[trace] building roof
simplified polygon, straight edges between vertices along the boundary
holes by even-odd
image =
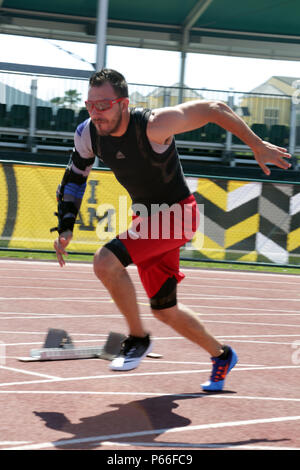
[[[165,94],[167,94],[171,96],[178,96],[179,92],[180,85],[179,83],[175,83],[169,87],[164,86],[162,87],[156,87],[156,89],[148,94],[148,96],[157,96],[155,97],[161,96]],[[191,98],[202,98],[201,94],[200,94],[194,89],[187,87],[189,86],[183,85],[184,89],[183,92],[184,96],[187,96]]]
[[[259,93],[277,95],[286,95],[280,89],[273,85],[268,82],[270,81],[266,81],[266,82],[251,90],[251,93]]]
[[[130,99],[137,101],[142,100],[146,99],[145,98],[145,96],[140,93],[141,92],[135,91],[134,92],[130,94]]]
[[[283,82],[288,85],[292,86],[293,84],[296,80],[300,80],[300,77],[294,77],[278,76],[274,76],[271,78],[274,78]]]
[[[300,83],[300,78],[298,77],[276,76],[272,76],[265,82],[255,88],[251,90],[251,93],[261,93],[268,94],[285,96],[289,96],[291,94],[288,92],[284,92],[280,87],[276,85],[272,79],[276,79],[278,81],[282,82],[282,84],[290,86],[292,88],[294,88],[293,85],[295,81],[299,81]]]

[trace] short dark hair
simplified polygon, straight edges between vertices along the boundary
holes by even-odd
[[[89,87],[101,87],[104,83],[109,82],[112,86],[114,90],[118,97],[128,97],[128,86],[126,81],[123,75],[115,70],[105,68],[97,72],[93,73],[89,80]]]

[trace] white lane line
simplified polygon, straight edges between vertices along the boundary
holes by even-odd
[[[82,297],[45,297],[31,296],[31,297],[1,296],[0,301],[22,301],[26,300],[39,301],[64,302],[82,302],[101,303],[109,301],[112,303],[111,297],[88,297],[90,296]],[[201,298],[202,300],[219,301],[229,300],[234,301],[239,301],[243,300],[259,302],[289,302],[300,302],[300,297],[299,299],[281,298],[261,298],[249,297],[227,296],[198,296],[197,299],[194,295],[186,297],[180,296],[184,300],[198,300]],[[202,308],[209,308],[203,304],[197,305],[188,305],[193,308],[199,307]],[[150,302],[143,302],[139,301],[140,304],[148,306]],[[211,306],[211,308],[217,308],[217,306]],[[148,300],[146,296],[144,300]],[[231,309],[232,307],[228,307]],[[254,306],[252,310],[255,308]]]
[[[287,316],[285,317],[293,316],[300,317],[300,313],[296,310],[282,310],[263,309],[255,308],[258,312],[257,313],[253,312],[254,308],[233,307],[214,306],[192,305],[187,304],[185,305],[191,308],[205,308],[205,310],[210,309],[221,309],[238,310],[239,313],[232,313],[228,312],[224,313],[220,313],[201,311],[197,315],[213,317],[218,317],[235,316],[240,317],[244,316],[247,317],[256,316],[260,317],[271,316]],[[46,313],[36,312],[19,312],[11,311],[13,312],[3,311],[0,310],[0,315],[32,315],[57,316],[62,314],[51,312]],[[142,313],[142,315],[152,318],[154,316],[150,313]],[[240,313],[241,309],[242,310],[248,310],[252,313]],[[148,303],[144,303],[138,302],[144,305],[149,305]],[[267,312],[279,312],[277,313],[265,313]],[[112,303],[112,298],[108,302]],[[118,314],[121,319],[122,315]],[[71,311],[70,315],[74,314]],[[67,312],[65,315],[68,316]]]
[[[252,341],[253,338],[267,338],[265,339],[274,338],[300,338],[300,333],[298,334],[277,334],[255,335],[216,335],[215,337],[218,339],[234,340],[238,341],[239,339]],[[107,337],[107,334],[90,334],[70,333],[71,337],[78,336],[82,336],[86,337],[95,336],[97,339],[83,339],[85,340],[76,339],[76,343],[104,342]],[[11,346],[32,345],[41,344],[41,342],[23,342],[5,343],[2,339],[2,343],[7,346]],[[185,340],[185,337],[174,336],[176,337],[152,337],[153,341],[178,340]],[[37,334],[42,336],[44,333],[17,332],[18,335],[29,334]],[[0,334],[12,334],[16,335],[16,332],[10,332],[0,331]],[[272,344],[272,342],[268,341],[260,341],[264,344]],[[201,362],[190,362],[197,364],[204,364]],[[291,343],[280,343],[278,344],[293,344]],[[182,361],[182,363],[187,363],[186,361]],[[180,361],[176,361],[177,363],[181,363]]]
[[[113,373],[95,376],[71,377],[59,379],[60,382],[81,381],[92,380],[124,378],[142,376],[174,375],[179,374],[187,374],[205,372],[211,372],[211,368],[207,369],[196,370],[174,371],[161,372],[141,373],[127,373],[125,376],[124,373],[118,374]],[[52,382],[52,380],[37,380],[33,381],[29,381],[4,383],[0,383],[0,387],[3,387],[15,385],[23,385],[30,384],[45,383]]]
[[[77,318],[83,318],[87,319],[94,318],[115,318],[113,319],[125,318],[120,314],[90,314],[56,314],[55,315],[49,314],[50,315],[42,314],[43,315],[34,314],[32,317],[31,314],[23,314],[24,316],[19,315],[17,316],[11,315],[7,316],[0,316],[0,320],[40,319],[46,320],[50,318],[57,319],[68,318],[66,319]],[[203,323],[237,324],[235,325],[248,325],[271,326],[288,327],[299,328],[300,324],[273,323],[259,322],[232,321],[228,320],[212,320],[205,318]],[[140,318],[146,318],[150,320],[156,320],[152,315],[142,314]],[[109,301],[102,302],[94,301],[86,301],[82,300],[79,302],[98,303],[104,303]],[[201,316],[197,311],[195,314]]]
[[[286,298],[282,297],[279,298],[270,296],[271,297],[262,296],[264,297],[245,296],[231,295],[227,295],[219,294],[221,295],[213,294],[210,295],[206,294],[199,294],[181,293],[179,297],[185,300],[190,299],[198,300],[202,299],[215,300],[234,300],[241,301],[241,300],[265,302],[275,301],[292,302],[300,302],[300,298],[298,299],[290,298],[288,295]]]
[[[300,313],[295,313],[295,311],[279,310],[278,313],[254,313],[252,307],[252,313],[233,313],[225,312],[227,313],[203,312],[198,312],[198,315],[202,317],[206,316],[211,317],[225,317],[229,316],[244,317],[251,317],[255,316],[260,317],[274,316],[287,317],[291,316],[300,317]],[[53,316],[53,317],[62,315],[62,314],[51,312],[47,313],[35,312],[20,312],[10,311],[12,312],[4,311],[0,311],[0,315],[20,315],[43,316]],[[153,315],[150,313],[142,313],[143,316],[148,316],[149,318],[153,318]],[[216,308],[220,308],[224,309],[224,307],[205,306],[205,310],[207,308],[212,309]],[[201,305],[185,305],[191,308],[196,307],[204,307]],[[241,310],[239,308],[233,307],[227,307],[225,308]],[[122,315],[117,314],[121,319]],[[69,315],[74,315],[71,311]],[[68,316],[68,312],[63,315]],[[104,316],[110,316],[108,314]],[[148,305],[147,303],[143,305]]]
[[[108,446],[115,447],[113,446],[128,447],[143,447],[166,448],[164,447],[178,449],[176,448],[195,449],[216,449],[220,448],[231,449],[238,448],[236,449],[263,450],[300,450],[300,448],[290,447],[264,446],[263,445],[259,446],[235,443],[229,444],[225,443],[215,444],[208,444],[179,443],[177,442],[172,443],[162,442],[164,443],[156,442],[151,442],[140,441],[142,442],[134,441],[127,442],[121,441],[102,441],[100,446]]]
[[[50,379],[54,379],[55,381],[60,380],[60,378],[56,376],[52,376],[45,374],[34,372],[22,369],[15,368],[9,367],[2,365],[0,365],[0,369],[4,369],[6,370],[24,374],[26,374],[40,377],[44,377]]]
[[[32,331],[10,331],[2,330],[1,329],[0,334],[11,334],[18,335],[16,334],[24,335],[22,334],[37,335],[41,335],[39,336],[45,335],[45,331],[38,331],[40,332]],[[75,336],[92,336],[103,337],[107,337],[107,334],[103,334],[99,333],[95,334],[87,333],[79,333],[71,332],[68,334]]]
[[[2,344],[6,346],[22,346],[39,345],[41,347],[42,347],[41,342],[26,342],[10,343],[4,343],[2,340]]]
[[[94,271],[93,273],[93,268],[84,270],[85,269],[75,269],[69,265],[70,266],[65,266],[63,270],[57,268],[53,264],[49,270],[50,264],[45,268],[43,267],[35,268],[29,271],[29,267],[23,267],[19,266],[15,267],[8,266],[4,267],[0,267],[0,271],[6,271],[4,272],[13,271],[17,271],[19,274],[24,273],[26,276],[28,272],[37,273],[43,272],[48,274],[57,275],[60,279],[61,275],[63,279],[67,275],[74,276],[74,274],[81,274],[86,276],[90,276],[95,279]],[[41,263],[40,267],[41,266],[47,266]]]
[[[106,289],[102,287],[100,282],[94,275],[94,279],[71,278],[69,278],[59,277],[59,282],[57,278],[51,277],[34,277],[30,275],[27,274],[26,279],[42,281],[57,282],[61,283],[65,281],[70,282],[78,282],[83,283],[87,282],[96,283],[99,285],[99,289],[105,291]],[[24,276],[14,276],[0,275],[0,279],[19,279],[23,281],[24,281]]]
[[[201,307],[205,309],[214,309],[231,310],[246,311],[250,311],[255,315],[260,315],[264,316],[269,314],[264,312],[278,312],[279,314],[284,313],[292,314],[295,313],[298,315],[300,315],[298,310],[273,309],[267,308],[269,307],[264,308],[250,307],[252,308],[239,306],[238,307],[230,306],[224,306],[198,305],[188,305],[186,306],[195,307]],[[233,314],[225,312],[226,313],[217,313],[219,314],[211,313],[203,313],[206,315],[241,315],[239,314],[241,313],[235,313]],[[246,312],[245,314],[241,314],[242,315],[248,315]],[[256,311],[260,313],[255,313]]]
[[[0,287],[6,288],[17,289],[55,289],[62,290],[67,288],[71,290],[92,290],[100,293],[107,292],[107,290],[99,284],[99,280],[89,279],[60,278],[58,283],[70,282],[93,283],[97,286],[88,288],[64,287],[50,286],[46,285],[34,286],[22,285],[17,284],[13,285],[8,285],[2,284]],[[206,296],[215,298],[216,294],[207,294],[206,289],[210,288],[215,289],[219,286],[201,284],[201,286],[196,284],[194,285],[185,284],[179,287],[179,296],[190,296],[201,297]],[[246,287],[234,285],[234,286],[231,285],[225,288],[232,290],[232,289],[253,291],[257,292],[262,290],[267,292],[274,291],[278,292],[278,288],[266,288]],[[53,283],[57,283],[57,278],[33,278],[26,275],[26,280],[41,280]],[[139,282],[133,281],[135,285],[138,294],[146,294]],[[204,293],[185,292],[187,287],[193,287],[198,290],[203,288]],[[296,296],[300,295],[297,288],[292,290],[287,290],[287,299],[292,293]],[[9,277],[5,276],[5,279],[20,279],[24,282],[24,277]],[[219,294],[220,298],[225,294]],[[230,298],[236,296],[225,296]]]
[[[84,381],[88,380],[113,379],[133,377],[153,376],[174,375],[204,373],[211,372],[211,368],[207,369],[181,370],[172,371],[156,372],[134,373],[123,373],[119,374],[115,373],[93,376],[85,376],[73,377],[61,378],[57,379],[58,382]],[[236,367],[231,371],[231,375],[234,372],[250,371],[264,370],[262,371],[273,370],[279,370],[296,369],[300,369],[300,365],[285,365],[281,366],[266,366]],[[55,382],[57,380],[47,380],[24,381],[12,382],[0,383],[0,387],[5,387],[17,385],[22,385],[42,383]]]
[[[83,318],[87,319],[92,318],[124,318],[123,316],[119,314],[113,315],[115,314],[100,315],[102,314],[95,314],[91,315],[87,314],[80,315],[64,314],[60,314],[58,315],[46,315],[38,316],[40,315],[28,316],[29,315],[23,316],[18,316],[0,317],[0,320],[13,320],[18,319],[16,320],[25,319],[49,319],[68,318],[66,319],[75,318]],[[143,314],[141,317],[143,318]]]
[[[206,362],[202,362],[182,361],[170,361],[159,359],[154,359],[152,360],[148,358],[146,358],[146,363],[160,364],[164,363],[165,364],[176,364],[185,365],[183,364],[190,365],[192,364],[197,365],[211,365],[211,363]],[[264,367],[263,365],[253,364],[243,364],[239,363],[239,366],[242,367]]]
[[[91,442],[101,442],[113,439],[128,438],[140,436],[146,436],[164,434],[164,435],[168,434],[188,432],[201,430],[214,429],[218,429],[228,427],[235,427],[261,424],[276,423],[300,420],[300,416],[282,416],[284,417],[268,418],[247,420],[212,423],[196,425],[192,425],[183,427],[165,428],[156,429],[134,432],[105,435],[93,436],[85,438],[59,440],[57,441],[40,443],[29,445],[13,447],[3,450],[36,450],[44,448],[52,448],[69,445],[79,444],[83,444]]]
[[[120,314],[109,314],[105,315],[99,314],[56,314],[52,315],[42,314],[39,317],[38,314],[34,314],[34,316],[30,316],[30,314],[24,314],[24,317],[20,316],[15,318],[22,319],[42,318],[46,319],[50,317],[57,318],[95,318],[99,317],[120,318],[124,317]],[[62,299],[54,298],[32,298],[26,297],[24,298],[5,298],[6,301],[9,300],[15,301],[24,300],[51,301],[52,302],[72,302],[76,301],[76,303],[80,302],[95,303],[113,303],[112,299],[106,300],[91,300],[91,298],[84,298],[86,299],[78,298],[60,298]],[[240,325],[254,325],[271,326],[290,327],[299,328],[300,324],[291,324],[279,323],[279,324],[260,322],[249,322],[222,320],[216,320],[204,319],[205,323],[237,324]],[[12,316],[8,317],[2,317],[1,315],[0,319],[2,320],[7,319],[11,320],[16,319]],[[201,313],[197,312],[193,312],[197,315],[201,317]],[[149,315],[149,318],[155,318],[149,314],[143,314],[145,315]],[[0,301],[4,299],[0,297]],[[196,307],[191,305],[190,307]],[[142,303],[138,302],[140,304]]]
[[[295,341],[288,342],[280,341],[274,342],[276,341],[267,341],[247,339],[237,339],[239,337],[219,335],[215,337],[218,339],[223,339],[230,342],[237,342],[254,343],[267,344],[265,345],[272,344],[286,345],[291,346]],[[37,345],[41,348],[44,346],[39,342],[22,342],[6,343],[2,340],[2,345],[7,347],[18,346],[33,346]],[[85,339],[87,340],[76,340],[76,344],[79,343],[93,343],[100,344],[106,341],[103,339],[95,339],[91,340]],[[173,338],[158,338],[155,340],[186,340],[182,337],[175,337]],[[180,362],[176,361],[176,363],[180,363],[187,364],[187,363],[194,364],[204,364],[201,362],[185,362],[187,361]],[[294,335],[292,336],[300,337],[300,335]],[[159,360],[159,363],[165,362],[160,360]],[[18,357],[17,355],[12,357]],[[158,362],[156,359],[154,362]],[[280,335],[283,336],[285,335]]]
[[[99,297],[83,297],[85,298],[79,297],[67,297],[63,298],[55,297],[0,297],[0,301],[22,301],[26,300],[26,301],[30,300],[39,301],[63,302],[86,302],[101,303],[109,301],[112,302],[111,298],[99,299]]]
[[[45,313],[35,313],[27,312],[29,313],[24,312],[20,313],[16,312],[0,312],[1,317],[3,315],[29,315],[35,317],[47,317],[52,316],[50,317],[55,317],[60,314],[53,313],[51,314]]]
[[[285,310],[281,310],[277,311],[280,313],[265,313],[257,312],[259,313],[254,313],[253,308],[247,310],[252,310],[252,313],[232,313],[228,312],[224,313],[206,312],[198,312],[198,314],[202,316],[201,317],[205,316],[214,317],[225,317],[229,316],[244,317],[254,317],[252,316],[260,317],[275,316],[286,317],[293,316],[300,317],[300,312],[296,313],[291,311]],[[208,308],[212,309],[219,308],[225,309],[224,308],[226,307],[210,306],[206,307],[205,305],[205,309]],[[191,308],[196,307],[196,308],[203,307],[202,305],[185,305]],[[231,309],[242,310],[237,307],[227,307],[225,308]],[[256,309],[259,310],[268,311],[268,309],[264,310],[265,309]]]
[[[198,293],[184,293],[180,293],[180,297],[185,300],[196,300],[200,299],[207,300],[242,300],[255,301],[266,302],[273,301],[296,302],[300,302],[300,299],[290,298],[290,296],[277,298],[272,296],[268,297],[245,296],[233,295]],[[35,290],[52,290],[59,291],[57,290],[65,291],[66,287],[58,287],[36,286],[16,286],[6,285],[1,287],[5,290],[9,289],[20,290],[24,289]],[[69,292],[70,291],[88,291],[99,292],[99,288],[67,288]],[[21,297],[0,297],[2,299],[8,299],[15,298],[19,299]],[[142,299],[148,300],[147,296],[143,295],[145,296],[141,296]],[[99,298],[99,296],[95,297],[91,297],[92,299]],[[296,295],[299,296],[299,293]]]
[[[252,291],[259,292],[257,291],[268,292],[275,291],[278,293],[278,286],[272,287],[254,287],[240,286],[236,284],[228,286],[220,286],[220,284],[196,284],[184,283],[181,287],[183,289],[178,288],[180,295],[184,294],[184,290],[188,287],[191,287],[201,291],[202,289],[205,290],[209,288],[214,289],[219,291],[220,289],[241,290]],[[288,294],[290,293],[294,293],[298,294],[300,290],[296,288],[300,286],[295,283],[295,288],[284,291]],[[261,285],[261,281],[258,281],[260,284]],[[222,282],[223,285],[223,279]]]
[[[229,321],[225,320],[223,321],[215,320],[211,320],[205,319],[204,323],[212,323],[231,324],[246,325],[272,326],[288,327],[299,328],[300,326],[300,324],[287,324],[281,323],[277,324],[260,322],[243,322]]]
[[[263,277],[272,277],[280,279],[281,278],[285,280],[290,279],[294,279],[299,281],[300,275],[300,268],[299,270],[299,274],[288,274],[269,272],[271,273],[256,272],[236,270],[211,270],[207,270],[199,268],[188,268],[182,267],[180,270],[196,274],[190,277],[197,279],[199,278],[198,273],[202,275],[201,279],[209,279],[209,273],[215,280],[215,275],[222,274],[226,275],[225,279],[230,279],[230,275],[232,278],[239,277],[237,278],[250,276],[252,277],[256,276],[260,278]],[[218,278],[218,279],[224,281],[224,276]],[[277,281],[281,283],[283,281]]]
[[[231,335],[223,336],[225,335],[219,336],[216,337],[221,338],[262,338],[285,337],[298,337],[300,336],[300,332],[299,334],[269,334],[261,335],[263,334],[257,335],[250,335],[252,334],[246,335]]]
[[[3,288],[4,290],[9,289],[15,289],[19,291],[19,290],[24,289],[35,290],[39,289],[40,290],[53,290],[57,291],[60,290],[65,291],[66,289],[69,291],[88,291],[99,292],[99,289],[95,287],[96,288],[89,288],[69,287],[63,286],[65,287],[61,287],[53,286],[55,287],[42,286],[38,286],[18,285],[2,285],[1,287],[0,285],[0,289]],[[108,292],[106,291],[103,289],[104,292]]]
[[[277,282],[281,284],[287,284],[291,283],[296,284],[299,282],[299,274],[268,273],[236,270],[231,271],[219,269],[217,271],[212,269],[192,268],[180,267],[183,272],[189,273],[191,279],[200,280],[202,279],[207,280],[209,279],[225,281],[236,280],[236,276],[240,282],[242,277],[258,277],[257,282],[261,282],[261,278],[264,278],[264,282]],[[24,270],[28,275],[28,266],[30,266],[34,272],[56,273],[60,276],[66,274],[74,275],[74,272],[87,275],[89,274],[93,275],[92,263],[88,262],[77,263],[72,261],[64,267],[63,274],[61,269],[54,260],[45,262],[41,261],[11,260],[0,260],[0,265],[3,264],[4,268],[0,267],[0,270],[8,270],[20,272],[22,264],[27,266]],[[137,276],[137,271],[135,266],[130,266],[127,269],[134,272]],[[45,269],[36,268],[36,266],[41,266]]]
[[[99,289],[103,289],[103,288],[95,276],[93,272],[75,270],[62,272],[51,271],[42,269],[36,269],[30,272],[35,274],[40,272],[47,273],[47,277],[36,277],[26,270],[25,271],[26,278],[34,280],[46,280],[52,282],[58,281],[55,275],[59,276],[59,281],[62,282],[89,282],[98,283]],[[179,285],[179,292],[186,287],[198,288],[204,286],[203,281],[206,282],[214,281],[218,282],[227,283],[227,288],[250,289],[255,289],[255,287],[243,287],[243,284],[249,283],[249,279],[244,279],[228,278],[213,276],[214,277],[198,276],[189,276],[186,281]],[[280,284],[280,286],[290,286],[296,290],[299,283],[300,273],[297,280],[287,281],[288,277],[286,275],[285,280],[264,279],[264,284],[271,284],[270,288],[271,290],[273,285]],[[0,273],[0,279],[24,279],[24,275],[20,274],[19,276],[7,276],[7,271],[18,271],[18,274],[23,271],[18,268],[0,268],[1,270],[6,272],[2,277]],[[137,286],[141,287],[139,276],[137,274],[131,278]],[[74,274],[82,274],[89,277],[82,279],[74,278]],[[261,285],[261,279],[255,280],[251,279],[251,283],[258,283]],[[218,286],[211,284],[204,284],[208,287],[218,287]],[[259,288],[259,290],[264,289],[270,290],[267,288]],[[191,283],[194,279],[196,283]],[[240,287],[237,283],[241,283]]]
[[[271,297],[262,296],[264,297],[246,296],[242,296],[234,295],[230,296],[219,294],[221,295],[211,294],[213,295],[201,294],[196,294],[190,293],[182,294],[182,293],[177,296],[183,303],[187,301],[198,301],[198,302],[203,300],[208,301],[229,301],[227,300],[240,302],[242,301],[246,301],[249,303],[253,301],[257,303],[269,302],[269,303],[274,301],[287,303],[290,302],[300,302],[300,298],[296,299],[297,298],[291,298],[290,296],[284,297],[283,296],[279,298],[270,296]],[[140,296],[140,300],[141,299],[147,300],[147,297]],[[198,305],[203,308],[207,306],[202,304]],[[300,297],[300,295],[298,292],[297,297]],[[252,310],[256,308],[252,307]]]
[[[10,264],[17,267],[12,268],[14,269],[18,269],[18,267],[16,266],[23,265],[29,265],[33,267],[37,265],[40,266],[47,266],[47,268],[56,268],[59,273],[61,269],[58,265],[57,261],[53,260],[42,261],[34,260],[9,259],[0,259],[0,264]],[[70,270],[73,266],[82,268],[83,267],[88,267],[92,269],[92,264],[88,262],[80,262],[82,263],[75,262],[71,261],[73,262],[69,262],[69,264],[65,266],[64,270]]]
[[[152,360],[148,358],[145,359],[147,363],[162,364],[178,364],[183,365],[181,364],[192,365],[190,364],[199,365],[211,365],[211,362],[205,362],[185,361],[172,361],[168,360],[156,359]],[[242,367],[264,367],[263,365],[253,364],[243,364],[239,363],[239,366]]]
[[[267,344],[281,345],[285,345],[290,346],[294,343],[290,342],[284,342],[266,341],[248,340],[244,340],[234,339],[234,338],[229,340],[230,342],[247,343],[255,343],[269,345]]]
[[[54,395],[58,394],[61,395],[82,395],[109,396],[107,397],[116,396],[135,396],[158,397],[170,397],[174,399],[174,401],[184,398],[194,398],[217,399],[233,400],[272,401],[298,403],[300,402],[300,398],[278,397],[243,396],[227,394],[209,394],[201,392],[199,393],[192,393],[174,394],[162,392],[132,392],[92,391],[82,390],[84,391],[48,390],[1,390],[0,394],[7,395],[21,394]]]
[[[96,287],[92,288],[83,288],[67,287],[68,290],[94,290],[100,292],[108,292],[104,287],[102,287],[98,279],[60,278],[59,283],[68,282],[92,283],[96,284]],[[184,290],[188,287],[193,287],[198,290],[200,289],[204,291],[209,288],[214,289],[219,288],[219,285],[211,284],[205,284],[201,283],[201,285],[197,284],[184,283],[184,285],[178,287],[180,295],[191,295],[200,296],[205,294],[197,294],[185,293]],[[48,286],[47,285],[41,286],[28,286],[28,281],[26,285],[6,285],[2,283],[0,287],[6,288],[31,289],[53,289],[62,290],[66,288],[66,287]],[[265,287],[267,288],[256,287],[239,286],[235,284],[230,286],[230,290],[245,290],[259,292],[257,291],[269,292],[274,291],[278,292],[278,287]],[[26,275],[26,281],[34,280],[58,283],[58,280],[56,278],[46,277],[33,277]],[[0,276],[0,279],[21,279],[24,283],[24,276]],[[288,294],[294,293],[299,294],[298,284],[295,283],[296,288],[288,291]],[[138,292],[145,293],[141,288]]]
[[[185,272],[193,273],[198,277],[199,272],[206,280],[208,275],[214,276],[218,274],[235,277],[251,276],[266,277],[274,277],[286,279],[294,278],[299,279],[299,274],[280,273],[258,272],[235,270],[214,269],[193,267],[181,267],[181,270]],[[0,264],[11,265],[9,269],[20,270],[19,265],[25,265],[30,266],[35,270],[35,266],[39,266],[48,267],[43,270],[47,272],[51,269],[61,273],[62,271],[56,260],[40,261],[35,260],[5,259],[1,259]],[[75,268],[79,268],[78,270],[85,273],[90,272],[92,273],[92,262],[86,261],[80,262],[70,261],[64,268],[64,272],[72,272]],[[129,266],[128,270],[136,271],[136,266]],[[6,265],[4,267],[0,269],[6,269]]]
[[[202,317],[258,317],[258,319],[261,317],[276,317],[280,316],[282,318],[287,317],[300,317],[300,313],[295,311],[283,310],[277,310],[278,313],[263,313],[258,310],[266,312],[271,311],[268,309],[255,309],[259,311],[257,313],[253,312],[254,308],[248,308],[252,312],[242,313],[230,313],[232,312],[220,313],[213,312],[211,311],[207,312],[207,309],[220,309],[224,310],[225,308],[231,310],[248,310],[236,307],[207,306],[188,304],[184,304],[192,309],[201,308],[205,309],[205,311],[198,311],[197,314]]]
[[[15,445],[28,444],[31,442],[27,441],[0,441],[0,446],[7,445]]]
[[[299,337],[300,333],[296,334],[288,334],[284,333],[282,334],[263,334],[233,335],[217,335],[216,338],[263,338],[268,337],[272,338],[277,337]],[[40,332],[32,331],[20,331],[0,330],[0,334],[26,335],[35,335],[44,336],[46,331],[38,331]],[[70,332],[69,335],[73,337],[73,336],[96,337],[102,337],[107,338],[108,334],[94,333],[84,333]],[[172,337],[161,337],[153,336],[153,340],[181,339],[186,339],[180,336]],[[81,340],[76,340],[77,342]]]
[[[89,391],[83,390],[85,391],[60,391],[62,390],[50,391],[46,390],[44,391],[32,390],[28,391],[18,390],[12,390],[6,391],[0,390],[0,394],[21,394],[19,395],[26,394],[41,394],[50,395],[54,394],[67,395],[84,395],[115,396],[113,395],[128,396],[170,396],[168,395],[174,396],[171,394],[147,392],[109,392]],[[195,397],[201,397],[201,395],[188,394],[184,395],[175,395],[179,400],[182,396],[194,398]]]
[[[26,342],[8,343],[4,343],[3,340],[1,344],[7,346],[14,346],[33,345],[39,345],[42,349],[43,345],[40,343],[42,342]],[[102,339],[93,339],[91,340],[76,340],[76,344],[79,343],[102,343],[106,340]]]
[[[70,313],[64,314],[34,314],[28,313],[18,314],[14,315],[9,313],[8,316],[0,316],[0,320],[40,319],[60,319],[65,318],[69,319],[74,318],[83,318],[87,319],[94,318],[112,318],[116,319],[125,318],[120,314],[82,314],[74,314]],[[227,323],[259,325],[280,326],[286,326],[299,327],[300,325],[280,324],[265,323],[243,322],[235,322],[227,320],[211,320],[204,318],[204,323],[212,322],[219,323]],[[141,318],[146,318],[150,320],[157,320],[150,314],[141,314]],[[203,316],[200,313],[196,312],[196,315]],[[206,315],[213,318],[215,315]],[[110,301],[106,301],[106,303],[111,303]]]
[[[214,276],[187,276],[187,283],[182,284],[182,286],[189,285],[190,287],[202,285],[199,281],[209,282],[212,281],[218,281],[236,283],[240,282],[241,284],[249,282],[249,279],[242,279],[241,278],[237,279],[229,276],[227,277],[218,277],[218,273]],[[284,279],[281,279],[277,276],[279,280],[274,279],[276,278],[268,279],[263,279],[264,284],[268,283],[272,284],[288,285],[295,286],[299,285],[300,269],[299,270],[299,275],[294,275],[292,279],[290,279],[290,276],[284,275]],[[260,279],[251,279],[251,283],[260,283],[263,281]],[[195,279],[196,283],[190,283]]]
[[[180,296],[184,301],[189,300],[199,300],[220,301],[224,300],[239,301],[243,300],[259,302],[268,302],[279,301],[287,303],[288,302],[300,302],[300,299],[282,298],[276,298],[272,297],[268,298],[262,297],[250,297],[214,295],[209,296],[200,294],[184,294]],[[93,297],[89,296],[83,297],[40,297],[36,296],[32,297],[1,296],[0,301],[17,301],[21,300],[54,301],[58,302],[63,301],[102,302],[109,301],[113,302],[111,297],[103,297],[99,296]],[[192,304],[191,307],[210,308],[216,308],[239,309],[243,310],[244,308],[228,306],[230,307],[216,306],[207,306],[202,304],[198,305]],[[140,301],[138,303],[149,306],[149,302],[141,302],[142,299],[149,301],[146,296],[139,296]],[[93,290],[97,291],[96,289],[80,289],[82,290]],[[258,309],[264,311],[268,311],[268,308],[264,309]],[[252,307],[252,311],[257,307]],[[56,290],[56,288],[49,288],[50,289]],[[32,289],[31,287],[27,287],[25,288]],[[285,310],[283,311],[289,312],[289,310]],[[47,290],[48,288],[41,288]],[[66,291],[66,288],[62,289]],[[81,290],[79,289],[73,289],[76,290]]]

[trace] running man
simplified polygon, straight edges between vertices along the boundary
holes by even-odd
[[[252,149],[255,158],[266,175],[271,173],[266,163],[271,163],[285,170],[291,166],[284,158],[290,156],[285,149],[263,141],[225,104],[221,102],[196,100],[171,107],[151,110],[139,108],[129,109],[128,87],[124,77],[115,70],[104,69],[91,75],[86,105],[90,118],[77,127],[74,140],[75,147],[58,191],[58,237],[54,243],[58,262],[62,267],[65,263],[66,249],[72,238],[73,227],[78,213],[89,173],[97,156],[112,170],[118,180],[128,192],[132,200],[134,213],[132,227],[109,242],[97,251],[94,257],[94,272],[109,292],[116,305],[127,321],[129,334],[123,344],[120,355],[110,363],[111,370],[126,371],[136,368],[152,348],[152,340],[142,323],[134,287],[126,267],[132,263],[136,265],[144,288],[148,296],[152,313],[158,319],[171,327],[182,336],[197,344],[211,356],[213,366],[210,379],[201,386],[204,391],[223,390],[225,378],[237,361],[237,353],[228,345],[223,345],[207,331],[196,315],[187,307],[177,302],[176,286],[184,277],[179,268],[179,250],[195,233],[199,220],[195,198],[190,192],[183,174],[175,144],[174,135],[199,128],[210,122],[214,123],[233,133]],[[170,233],[167,239],[163,236],[163,222],[166,211],[170,217]],[[148,236],[141,236],[141,226],[148,230]],[[157,208],[164,203],[164,210]],[[152,227],[156,233],[152,238]]]

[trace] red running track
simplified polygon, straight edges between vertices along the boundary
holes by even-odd
[[[123,373],[112,372],[108,368],[109,362],[98,359],[21,363],[16,358],[29,355],[29,350],[42,347],[48,327],[66,329],[77,346],[102,345],[109,331],[127,333],[126,324],[102,285],[96,279],[90,264],[69,264],[62,268],[53,262],[12,261],[1,260],[0,265],[0,378],[0,400],[1,408],[0,449],[41,450],[46,449],[153,450],[226,449],[235,450],[300,449],[300,301],[299,276],[216,270],[185,269],[186,278],[179,287],[179,300],[194,309],[206,326],[216,337],[235,348],[239,357],[239,363],[228,376],[224,392],[217,394],[201,393],[200,384],[209,378],[211,366],[207,353],[152,317],[135,269],[129,270],[135,284],[145,326],[151,333],[155,343],[154,351],[164,355],[161,359],[146,358],[137,370]]]

